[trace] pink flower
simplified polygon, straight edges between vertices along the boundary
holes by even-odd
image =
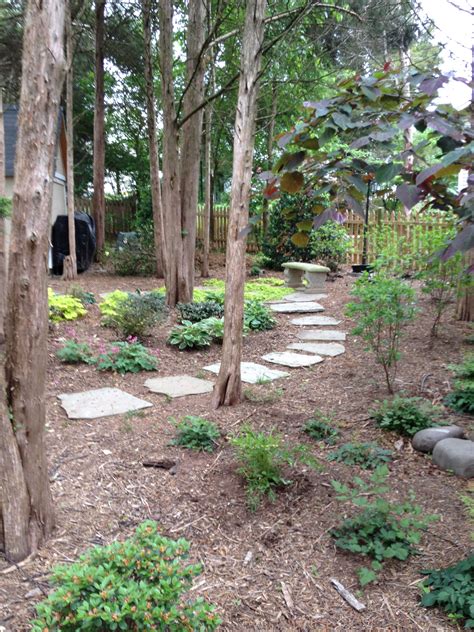
[[[114,353],[119,353],[120,349],[119,347],[111,347],[111,352]]]
[[[126,338],[128,339],[126,339],[129,344],[135,344],[138,340],[137,336],[133,336],[131,335]]]

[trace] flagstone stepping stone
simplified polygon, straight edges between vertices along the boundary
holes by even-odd
[[[412,439],[412,445],[415,450],[425,453],[430,453],[439,441],[449,438],[464,438],[464,433],[463,429],[456,425],[449,425],[447,426],[441,426],[423,429],[417,432]]]
[[[456,438],[448,438],[440,441],[436,444],[433,450],[432,460],[439,467],[444,470],[449,470],[453,472],[457,475],[464,478],[474,478],[474,443],[473,441]]]
[[[138,398],[117,388],[101,388],[77,393],[63,394],[58,395],[62,406],[65,410],[69,419],[94,419],[107,416],[116,415],[151,407],[154,404]]]
[[[303,330],[297,333],[297,337],[301,340],[314,341],[346,341],[346,333],[341,331],[335,330]]]
[[[282,352],[273,352],[262,356],[263,360],[273,363],[294,368],[301,367],[307,367],[322,362],[323,358],[316,355],[308,355],[293,353],[284,351]]]
[[[247,383],[255,384],[261,381],[272,381],[276,379],[289,376],[289,373],[277,370],[270,369],[262,365],[251,362],[241,362],[241,380]],[[220,369],[220,363],[215,364],[204,367],[205,370],[218,374]]]
[[[287,348],[312,353],[334,357],[339,355],[345,352],[345,348],[342,344],[334,343],[293,343],[289,345],[288,344]]]
[[[297,292],[292,294],[286,295],[284,298],[285,301],[294,302],[308,302],[308,298],[309,298],[308,294],[301,292]],[[314,301],[318,301],[327,298],[328,294],[312,294],[310,298]]]
[[[288,302],[284,303],[270,304],[270,309],[275,312],[282,313],[295,313],[293,312],[305,313],[320,312],[325,311],[324,307],[318,303],[314,302]]]
[[[338,325],[342,322],[334,318],[326,316],[304,316],[290,320],[291,324],[303,326],[307,325],[314,326],[334,326]]]
[[[144,385],[152,392],[163,394],[173,398],[185,396],[202,394],[212,392],[214,384],[214,382],[187,375],[172,376],[156,378],[152,378],[145,381]]]

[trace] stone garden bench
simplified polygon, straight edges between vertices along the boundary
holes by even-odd
[[[321,265],[299,262],[290,262],[281,264],[285,270],[286,286],[296,289],[303,289],[308,293],[316,293],[325,288],[325,283],[327,275],[330,269]],[[305,286],[303,283],[303,275],[309,284]]]

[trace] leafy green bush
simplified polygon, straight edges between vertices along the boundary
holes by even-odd
[[[189,321],[193,323],[201,321],[212,317],[221,318],[224,313],[224,309],[222,305],[214,301],[203,301],[205,302],[179,303],[176,306],[181,316],[181,321]]]
[[[379,466],[392,460],[392,453],[390,450],[381,448],[375,443],[371,442],[364,442],[362,443],[347,443],[342,445],[336,450],[330,453],[326,458],[330,461],[342,462],[348,465],[357,465],[365,469],[374,469]]]
[[[337,441],[337,437],[340,435],[340,431],[330,425],[333,420],[332,417],[325,415],[320,411],[316,410],[314,413],[312,418],[307,421],[304,427],[304,432],[310,436],[313,439],[317,441],[324,441],[327,445],[332,445]]]
[[[178,325],[173,328],[168,338],[168,343],[177,346],[179,350],[192,349],[200,349],[211,345],[212,339],[211,335],[207,328],[205,323],[192,323],[189,321],[183,321],[182,325]]]
[[[331,271],[335,272],[341,264],[345,262],[350,248],[351,240],[345,227],[337,222],[331,220],[326,222],[319,228],[311,233],[310,241],[313,258],[329,268]]]
[[[198,630],[207,631],[215,630],[221,622],[213,607],[201,598],[193,600],[186,594],[192,586],[193,579],[201,573],[201,567],[197,565],[186,565],[190,543],[183,539],[175,541],[160,535],[154,522],[146,521],[139,526],[132,537],[124,541],[90,549],[73,564],[54,567],[51,581],[56,590],[37,606],[37,619],[32,622],[32,632],[67,632],[103,630],[126,630],[133,631],[160,630]]]
[[[214,450],[217,445],[217,441],[220,437],[220,432],[215,424],[203,418],[196,416],[185,416],[183,420],[176,424],[177,431],[177,435],[175,439],[171,441],[171,444],[199,451],[206,451],[210,452]]]
[[[240,463],[238,471],[243,477],[246,483],[248,507],[252,510],[256,510],[265,495],[273,502],[276,498],[275,490],[293,482],[284,476],[283,466],[294,466],[298,460],[313,467],[317,466],[316,462],[304,446],[291,447],[286,445],[280,435],[272,433],[256,432],[246,425],[241,428],[240,433],[229,440],[236,449],[237,459]]]
[[[474,354],[469,354],[460,365],[451,365],[450,367],[453,371],[458,379],[454,383],[453,391],[446,396],[445,400],[445,404],[454,410],[461,413],[474,414]]]
[[[115,329],[124,337],[133,336],[141,337],[148,334],[151,329],[156,323],[161,321],[165,317],[167,310],[164,297],[153,293],[142,294],[138,293],[125,295],[126,297],[117,296],[117,300],[107,308],[108,313],[103,320],[104,324]]]
[[[224,319],[211,317],[204,320],[200,323],[207,331],[211,337],[213,341],[214,341],[220,344],[222,343],[224,335]],[[245,330],[244,333],[245,336]]]
[[[56,353],[57,358],[65,363],[73,364],[80,363],[93,364],[95,361],[90,346],[86,343],[79,343],[74,340],[66,340],[63,346]]]
[[[263,331],[273,329],[276,325],[276,320],[269,309],[264,305],[258,301],[254,300],[246,300],[244,308],[244,326],[251,330],[258,331]]]
[[[83,290],[80,286],[76,285],[72,285],[69,291],[70,295],[79,300],[80,300],[84,307],[91,305],[96,303],[95,297],[93,293],[88,291]]]
[[[97,359],[97,369],[105,371],[115,371],[122,374],[129,373],[136,373],[140,371],[151,371],[156,370],[158,362],[156,357],[149,352],[144,346],[132,338],[129,342],[119,342],[113,343],[108,351],[100,354]]]
[[[402,330],[415,316],[414,300],[415,296],[414,290],[402,281],[396,278],[391,278],[379,273],[370,276],[366,273],[355,282],[351,295],[357,301],[347,304],[346,314],[358,323],[351,333],[361,337],[366,344],[366,349],[374,353],[376,362],[382,366],[389,394],[393,392],[393,383],[395,378],[397,363],[400,357],[399,347]]]
[[[458,622],[464,621],[465,628],[474,628],[474,553],[456,564],[443,569],[422,571],[428,577],[423,583],[422,588],[425,592],[421,599],[421,604],[426,607],[440,607],[447,613],[450,618]]]
[[[48,288],[48,296],[49,318],[53,323],[75,320],[88,313],[87,311],[83,306],[80,300],[69,295],[60,295],[53,292],[51,288]]]
[[[396,396],[391,400],[382,402],[378,408],[370,411],[372,417],[380,428],[398,433],[401,435],[411,437],[420,430],[442,424],[440,417],[441,412],[440,408],[435,407],[428,401],[422,398],[416,397],[409,398]]]
[[[111,255],[111,259],[115,274],[122,276],[153,276],[156,271],[156,261],[154,241],[152,232],[145,231],[145,232],[138,234],[136,238],[131,239],[119,249],[114,249]]]
[[[337,547],[373,559],[370,568],[364,567],[358,570],[359,580],[362,586],[375,580],[385,561],[389,559],[405,560],[416,551],[415,546],[420,542],[422,532],[435,516],[421,516],[423,509],[407,501],[400,503],[391,503],[384,496],[390,489],[385,483],[388,472],[387,465],[381,465],[372,473],[369,484],[357,477],[353,479],[354,484],[352,488],[338,481],[331,482],[338,495],[337,499],[341,501],[349,501],[362,511],[350,518],[345,519],[340,526],[331,529],[330,533]]]

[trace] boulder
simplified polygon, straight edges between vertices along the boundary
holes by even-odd
[[[474,442],[469,440],[465,440],[457,438],[448,438],[440,441],[435,445],[433,452],[433,462],[442,469],[452,471],[457,475],[464,478],[474,478]]]
[[[463,429],[455,425],[427,428],[419,431],[412,437],[412,445],[415,450],[425,453],[431,453],[438,442],[444,439],[451,438],[464,438],[464,433]]]

